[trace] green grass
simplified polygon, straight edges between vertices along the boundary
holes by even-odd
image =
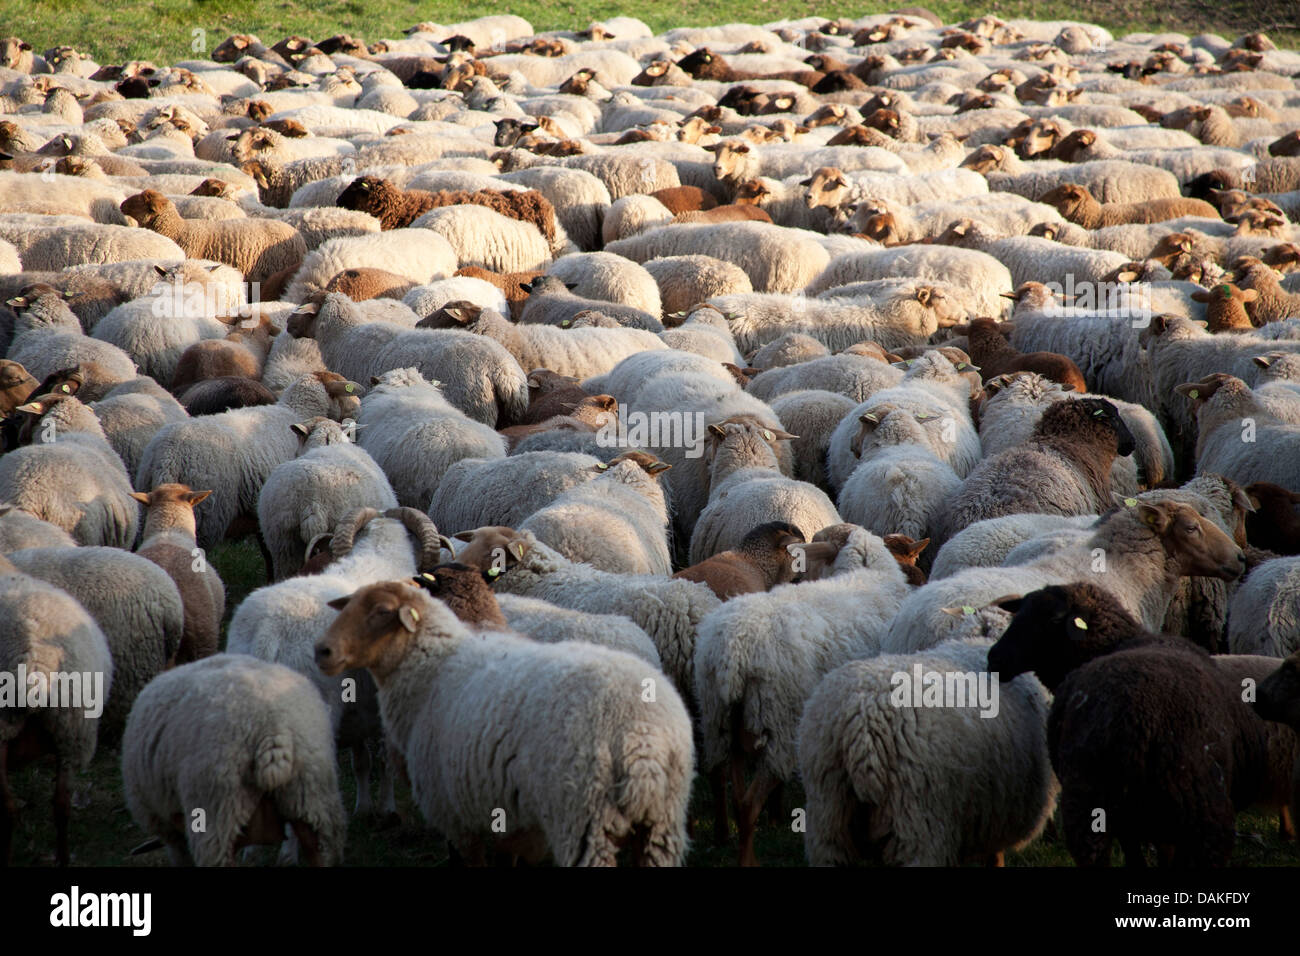
[[[0,2],[0,19],[5,33],[23,37],[39,51],[58,44],[72,44],[104,63],[136,58],[165,64],[204,56],[231,32],[257,33],[268,45],[291,33],[318,39],[344,31],[369,41],[400,36],[403,29],[423,20],[449,24],[474,16],[510,12],[527,18],[537,30],[583,29],[590,21],[620,14],[640,17],[656,32],[676,27],[734,22],[763,23],[785,18],[859,16],[904,5],[906,0],[865,5],[837,2],[823,4],[805,0],[719,0],[704,7],[691,0],[588,0],[581,5],[557,0],[500,0],[470,7],[447,0],[417,3],[406,0],[129,0],[111,5],[99,0],[58,0],[34,3]],[[1300,28],[1291,0],[1168,0],[1160,5],[1138,4],[1118,0],[991,0],[981,3],[938,1],[925,4],[948,23],[989,12],[1002,18],[1077,19],[1099,23],[1117,32],[1177,30],[1192,33],[1215,29],[1229,36],[1253,28],[1270,29],[1276,37]]]

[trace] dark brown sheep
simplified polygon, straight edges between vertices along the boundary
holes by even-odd
[[[447,605],[459,620],[473,628],[481,630],[507,630],[509,626],[490,586],[501,572],[496,566],[483,570],[457,563],[448,563],[414,577],[413,582]]]
[[[389,298],[400,299],[417,284],[406,277],[377,268],[362,267],[343,270],[331,278],[325,288],[325,292],[340,292],[356,302],[377,298]]]
[[[1246,535],[1251,544],[1279,555],[1300,555],[1300,514],[1295,507],[1300,504],[1300,495],[1275,484],[1267,482],[1257,482],[1246,487],[1245,491],[1256,511],[1246,514]]]
[[[196,383],[177,396],[178,400],[191,416],[218,414],[236,408],[275,404],[277,400],[276,394],[260,382],[240,375],[203,380]]]
[[[737,548],[722,552],[676,573],[673,577],[705,584],[723,601],[740,594],[761,592],[796,579],[796,554],[805,544],[802,532],[786,522],[775,521],[759,525],[746,534]]]
[[[580,387],[579,379],[558,374],[547,369],[536,369],[528,374],[529,406],[519,422],[523,425],[535,425],[557,416],[570,415],[577,406],[592,396]]]
[[[788,80],[810,88],[822,80],[826,74],[816,70],[787,71],[768,74],[749,73],[733,69],[722,56],[713,52],[707,47],[701,47],[676,62],[678,67],[697,79],[711,80],[729,83],[735,83],[750,80]]]
[[[402,190],[380,177],[364,176],[356,179],[339,195],[337,203],[340,207],[369,213],[379,219],[383,230],[407,227],[421,215],[433,208],[465,204],[485,206],[504,216],[533,224],[550,244],[556,237],[554,208],[547,198],[535,190],[500,192],[491,190],[468,191],[462,190],[446,190],[435,192],[423,190]]]
[[[686,212],[709,210],[718,206],[717,198],[695,186],[678,186],[655,191],[649,195],[659,201],[674,215]]]
[[[517,321],[530,294],[524,287],[545,273],[538,271],[498,273],[476,266],[465,266],[453,273],[458,276],[468,276],[482,279],[496,286],[502,290],[510,306],[511,318]]]
[[[926,573],[916,565],[917,560],[929,544],[931,539],[925,538],[918,541],[904,534],[892,533],[884,536],[882,540],[902,570],[909,586],[916,587],[924,585],[927,581]]]
[[[1087,383],[1077,365],[1066,356],[1050,352],[1023,353],[1013,347],[1005,338],[998,322],[990,317],[973,318],[966,326],[955,326],[953,330],[956,334],[968,334],[970,360],[979,370],[982,379],[986,381],[999,375],[1023,371],[1034,372],[1081,393],[1088,392]]]

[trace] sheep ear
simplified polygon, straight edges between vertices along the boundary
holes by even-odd
[[[370,383],[372,387],[381,384],[381,379],[377,376],[371,376]]]
[[[147,507],[150,503],[150,496],[148,493],[132,492],[131,491],[130,496],[137,501]]]
[[[1183,383],[1175,386],[1175,392],[1188,398],[1194,400],[1204,400],[1204,393],[1203,386],[1197,381],[1192,383]]]
[[[1024,596],[1017,594],[1011,594],[1002,596],[991,601],[988,606],[995,606],[1012,614],[1017,614],[1023,604]]]
[[[713,436],[720,438],[725,438],[726,433],[724,428],[720,424],[714,423],[708,425],[708,432]]]
[[[1258,297],[1258,292],[1254,289],[1245,289],[1240,291],[1240,296],[1243,302],[1254,302]]]
[[[449,317],[461,324],[466,324],[471,320],[472,316],[468,310],[460,307],[449,307],[444,310]]]
[[[35,400],[15,408],[15,411],[23,412],[35,415],[43,415],[50,405],[39,400]]]
[[[1165,532],[1171,520],[1169,510],[1161,504],[1151,504],[1144,502],[1139,502],[1137,506],[1138,515],[1140,519],[1158,533]]]
[[[655,461],[646,466],[646,471],[651,475],[656,475],[668,470],[672,467],[669,463],[661,461]]]
[[[292,432],[304,438],[309,436],[311,429],[309,424],[304,422],[298,422],[300,423],[295,423],[290,426]]]
[[[774,441],[793,440],[797,440],[799,436],[784,431],[779,429],[763,429],[763,435],[764,439],[770,442]]]
[[[1272,363],[1272,359],[1267,356],[1255,356],[1252,360],[1256,365],[1262,368],[1269,368]]]
[[[524,293],[531,293],[533,284],[530,280],[529,282],[520,282],[519,287]]]
[[[456,540],[467,542],[469,542],[473,540],[475,532],[471,530],[469,531],[463,531],[455,533],[452,537]]]
[[[1234,506],[1248,513],[1252,513],[1258,510],[1260,506],[1258,500],[1247,493],[1244,489],[1237,487],[1233,493],[1233,502]]]
[[[192,491],[188,494],[187,499],[192,507],[196,506],[210,496],[214,492],[211,490],[205,490],[203,491]]]
[[[415,608],[408,605],[403,605],[398,612],[399,621],[406,630],[413,634],[418,630],[419,623],[421,618],[419,612]]]
[[[351,595],[347,595],[327,602],[327,606],[337,611],[342,611],[351,600]]]
[[[1208,292],[1202,290],[1198,290],[1191,293],[1190,298],[1194,301],[1202,303],[1208,303],[1211,297]]]
[[[574,290],[578,287],[578,283],[570,283],[566,282],[564,284],[566,288],[570,291]]]

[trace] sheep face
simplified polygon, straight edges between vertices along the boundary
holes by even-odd
[[[463,622],[473,627],[508,630],[509,625],[491,589],[501,573],[495,568],[480,569],[457,562],[439,566],[414,578],[414,583],[445,604]]]
[[[1289,725],[1293,728],[1300,729],[1300,652],[1296,652],[1282,662],[1281,666],[1259,685],[1255,708],[1260,717]]]
[[[808,179],[801,181],[800,185],[807,187],[808,191],[805,198],[805,203],[809,209],[825,206],[834,209],[840,207],[849,197],[850,186],[847,179],[841,171],[833,167],[821,167]]]
[[[988,670],[998,674],[1001,682],[1007,682],[1024,673],[1033,671],[1048,689],[1054,689],[1071,670],[1111,650],[1121,641],[1142,633],[1140,626],[1102,589],[1084,581],[1066,585],[1053,585],[1025,596],[1000,599],[995,604],[1013,615],[1011,623],[988,653]]]
[[[991,144],[986,144],[979,147],[961,162],[960,168],[970,169],[981,174],[999,170],[1005,167],[1007,158],[1005,148]]]
[[[329,601],[328,605],[340,613],[314,647],[316,665],[327,676],[335,676],[347,669],[369,668],[379,684],[398,666],[410,647],[423,619],[428,612],[429,602],[415,585],[394,581],[370,585],[349,596]]]
[[[462,531],[453,536],[458,540],[468,542],[468,546],[462,549],[456,557],[460,563],[483,570],[495,569],[502,574],[523,560],[530,548],[528,540],[512,528],[501,526],[486,526],[470,531]]]
[[[1057,187],[1044,194],[1038,201],[1055,207],[1062,217],[1072,222],[1077,222],[1081,217],[1081,211],[1086,205],[1096,202],[1086,188],[1080,185],[1067,183]]]
[[[1237,579],[1245,570],[1245,559],[1241,550],[1232,539],[1211,520],[1199,514],[1191,505],[1174,502],[1161,502],[1150,504],[1138,502],[1138,517],[1160,537],[1166,552],[1174,561],[1180,576],[1197,576],[1214,577],[1229,581]]]
[[[174,205],[163,194],[155,190],[148,189],[142,192],[130,197],[121,204],[119,208],[123,215],[134,219],[141,227],[150,228],[160,216],[164,215],[169,209],[174,211]]]

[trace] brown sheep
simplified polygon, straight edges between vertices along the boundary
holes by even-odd
[[[339,195],[337,203],[340,207],[369,213],[379,219],[383,230],[408,227],[417,217],[434,208],[465,204],[486,206],[504,216],[533,224],[550,244],[556,240],[554,207],[546,197],[534,190],[512,192],[449,190],[434,192],[423,190],[402,190],[380,177],[364,176],[356,179]]]
[[[19,362],[0,359],[0,415],[5,415],[26,401],[28,397],[34,393],[39,383]]]
[[[674,215],[686,212],[709,210],[719,206],[716,198],[698,187],[690,186],[678,186],[655,191],[649,195],[661,203]]]
[[[178,361],[170,387],[174,394],[182,394],[192,385],[202,380],[235,376],[259,380],[274,337],[282,330],[273,324],[269,315],[261,315],[256,323],[244,319],[223,339],[203,340],[187,347]]]
[[[1023,353],[1011,346],[1004,336],[997,320],[985,317],[973,318],[966,326],[954,326],[956,334],[968,333],[970,360],[979,370],[983,381],[1005,374],[1021,371],[1034,372],[1080,393],[1088,392],[1087,383],[1077,365],[1068,357],[1052,352]]]
[[[1236,284],[1243,290],[1250,290],[1256,293],[1254,301],[1248,302],[1246,307],[1252,322],[1257,327],[1272,322],[1300,315],[1300,293],[1290,293],[1281,287],[1276,272],[1257,258],[1244,256],[1238,258],[1233,264]]]
[[[180,593],[184,610],[184,621],[181,640],[172,664],[183,664],[217,653],[221,620],[225,610],[225,589],[217,571],[205,562],[199,570],[194,557],[197,547],[194,508],[211,494],[211,490],[195,491],[183,484],[161,484],[150,493],[132,492],[131,496],[145,507],[145,517],[142,541],[136,553],[161,567],[171,577]]]
[[[786,522],[774,521],[757,526],[747,533],[736,548],[722,552],[676,573],[673,577],[705,584],[723,601],[742,594],[766,591],[777,585],[793,581],[796,575],[796,555],[803,550],[805,539],[799,530]]]
[[[927,577],[924,571],[917,566],[916,562],[920,555],[930,543],[930,538],[915,540],[904,534],[892,533],[882,537],[883,542],[902,570],[909,586],[918,587],[927,583]]]
[[[224,376],[197,382],[178,395],[177,399],[185,408],[191,417],[218,414],[232,409],[275,404],[278,396],[261,382],[242,376]]]
[[[1139,203],[1099,203],[1085,187],[1077,184],[1068,183],[1057,187],[1040,197],[1038,201],[1055,207],[1064,218],[1084,228],[1092,230],[1114,225],[1155,223],[1189,216],[1219,219],[1218,211],[1209,202],[1184,197],[1147,200]]]
[[[682,213],[674,216],[673,223],[710,224],[735,221],[754,221],[772,223],[770,215],[764,210],[755,205],[747,204],[729,204],[716,206],[710,209]]]
[[[378,298],[402,299],[406,292],[415,287],[415,283],[406,277],[377,268],[362,267],[343,270],[331,278],[325,288],[325,292],[339,292],[347,296],[355,302]]]
[[[701,47],[677,61],[676,66],[697,79],[734,83],[750,80],[787,80],[810,88],[822,80],[826,74],[816,70],[789,71],[766,74],[749,73],[733,69],[721,55],[714,53],[707,47]]]
[[[617,401],[613,396],[605,394],[587,396],[572,404],[569,410],[532,424],[521,424],[499,429],[498,433],[506,440],[508,452],[524,439],[534,434],[555,430],[566,430],[595,432],[606,426],[617,413]]]
[[[523,287],[545,273],[537,271],[498,273],[476,266],[465,266],[458,269],[453,275],[466,276],[482,279],[501,289],[510,306],[510,317],[517,321],[521,315],[529,294]]]
[[[1164,114],[1160,121],[1161,127],[1184,130],[1206,145],[1238,149],[1242,144],[1240,135],[1232,119],[1222,107],[1206,105],[1193,105]]]
[[[500,569],[493,567],[483,570],[458,563],[451,563],[436,566],[430,571],[416,576],[412,581],[443,603],[464,623],[475,630],[509,631],[509,625],[490,586],[500,573]]]
[[[1251,544],[1279,555],[1300,555],[1300,515],[1295,508],[1300,502],[1300,495],[1274,484],[1266,482],[1256,482],[1244,489],[1256,511],[1246,514],[1247,537]]]
[[[182,248],[188,258],[206,259],[227,264],[239,270],[248,282],[260,282],[283,270],[298,267],[308,251],[302,236],[290,225],[274,220],[247,218],[224,220],[187,220],[182,218],[171,200],[156,190],[148,189],[127,199],[119,206],[123,215],[133,217],[139,225],[172,239]]]
[[[1247,305],[1258,298],[1258,293],[1253,289],[1241,289],[1230,283],[1221,283],[1208,290],[1197,290],[1191,294],[1192,300],[1206,304],[1207,328],[1211,333],[1249,331],[1254,328],[1247,310]]]
[[[1300,130],[1295,130],[1283,136],[1269,144],[1268,151],[1271,156],[1280,157],[1295,157],[1300,156]]]
[[[530,372],[527,380],[529,391],[529,405],[519,423],[523,425],[534,425],[558,416],[570,415],[579,404],[592,396],[582,389],[577,378],[561,375],[546,369],[537,369]]]

